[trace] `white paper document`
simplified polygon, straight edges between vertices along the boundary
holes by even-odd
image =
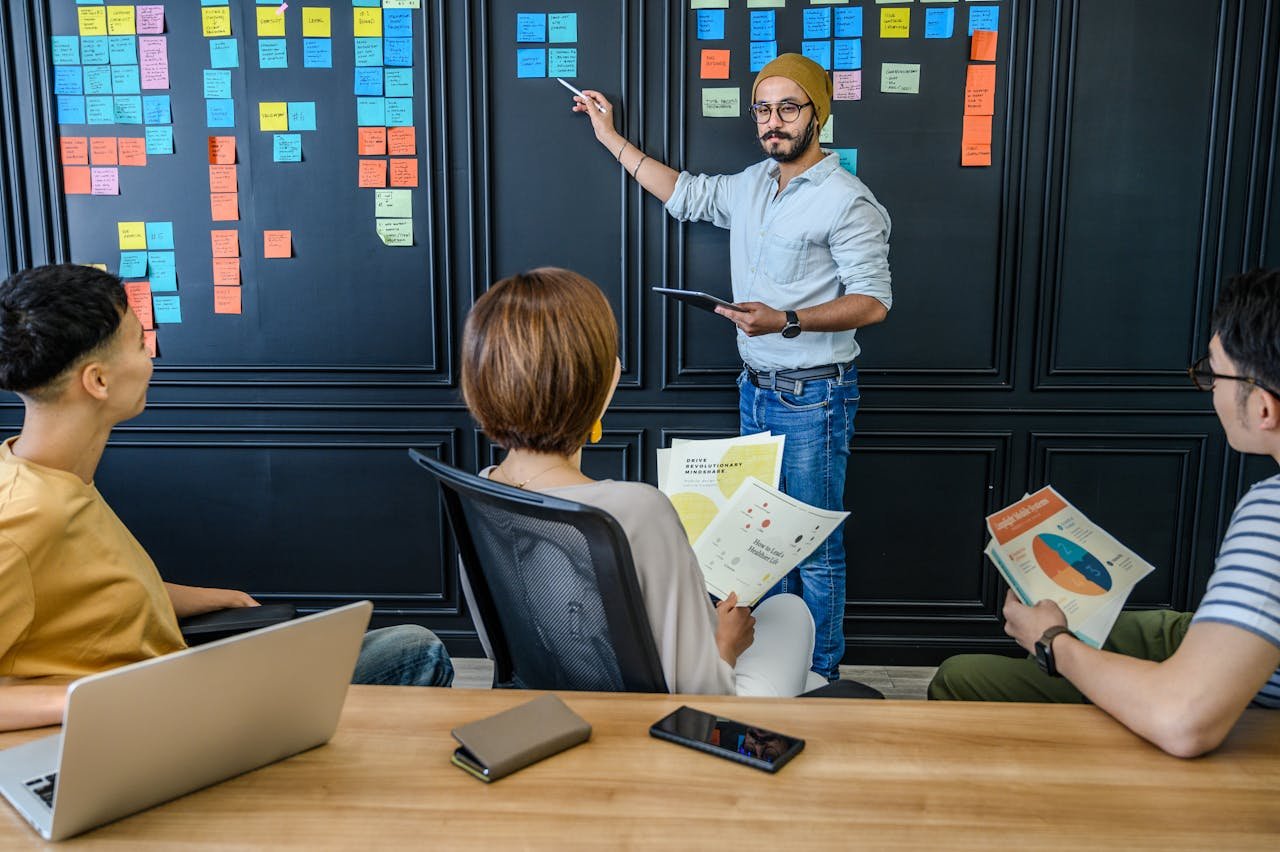
[[[692,544],[696,543],[706,529],[723,509],[748,477],[752,477],[776,488],[780,476],[785,436],[760,433],[752,435],[718,440],[675,441],[670,449],[658,449],[658,488],[667,495],[677,512]]]

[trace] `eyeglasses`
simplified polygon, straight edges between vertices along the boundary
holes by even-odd
[[[1280,393],[1274,390],[1251,377],[1228,375],[1215,373],[1210,366],[1210,356],[1206,355],[1189,367],[1187,371],[1195,387],[1201,391],[1211,391],[1217,379],[1241,381],[1260,389],[1280,399]]]
[[[748,109],[757,124],[765,124],[769,122],[775,109],[779,117],[783,122],[790,123],[798,119],[802,109],[807,106],[812,106],[812,101],[801,104],[796,104],[788,101],[784,101],[775,105],[767,103],[756,103]]]

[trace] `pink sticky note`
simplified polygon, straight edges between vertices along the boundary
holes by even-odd
[[[113,167],[105,168],[91,168],[91,195],[119,195],[118,169]]]
[[[833,81],[834,89],[833,100],[861,100],[862,94],[862,71],[857,69],[852,71],[835,71]]]
[[[136,9],[136,34],[160,34],[164,32],[164,7],[159,5],[138,5]]]
[[[169,89],[169,69],[167,51],[167,39],[163,36],[138,37],[138,42],[141,88],[145,90]]]

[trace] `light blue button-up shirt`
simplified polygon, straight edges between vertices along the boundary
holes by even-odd
[[[868,188],[840,165],[837,153],[827,153],[824,159],[790,181],[783,192],[778,193],[779,165],[768,159],[734,175],[694,175],[682,172],[665,210],[681,221],[706,221],[730,230],[731,281],[734,301],[760,301],[780,310],[793,310],[822,304],[848,294],[871,295],[889,309],[893,301],[888,261],[890,218]],[[750,338],[739,330],[737,343],[742,360],[756,370],[804,368],[852,361],[860,351],[853,329],[839,332],[803,332],[792,340],[773,333]],[[717,290],[717,286],[694,284],[693,289]]]

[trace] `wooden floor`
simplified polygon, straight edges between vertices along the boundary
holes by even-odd
[[[841,665],[841,678],[855,680],[879,690],[889,699],[924,700],[928,683],[937,669],[933,667],[907,667],[857,666]],[[455,672],[454,687],[484,689],[490,688],[492,681],[492,663],[487,659],[453,657]]]

